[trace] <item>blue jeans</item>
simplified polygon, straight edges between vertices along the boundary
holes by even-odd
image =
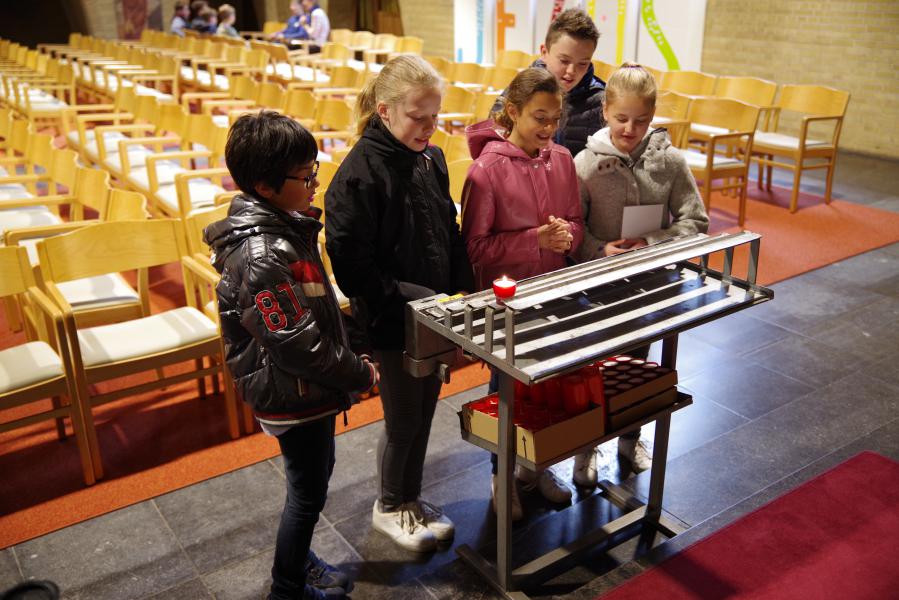
[[[335,462],[334,428],[336,419],[333,415],[294,427],[277,437],[282,453],[287,486],[287,495],[278,530],[272,574],[271,599],[276,600],[298,598],[302,595],[306,580],[305,565],[317,521],[326,501],[329,481]]]

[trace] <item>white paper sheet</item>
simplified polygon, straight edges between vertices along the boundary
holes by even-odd
[[[622,239],[626,239],[641,238],[646,233],[657,230],[661,227],[664,207],[665,208],[664,204],[650,204],[652,205],[629,206],[625,206],[623,214],[621,235]]]

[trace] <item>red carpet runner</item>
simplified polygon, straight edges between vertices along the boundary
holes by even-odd
[[[649,600],[655,598],[670,600],[782,600],[787,599],[882,600],[899,597],[899,564],[896,541],[899,537],[899,463],[872,452],[863,452],[726,527],[603,596],[601,600]]]

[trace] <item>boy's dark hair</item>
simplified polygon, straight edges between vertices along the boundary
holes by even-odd
[[[600,36],[599,32],[590,16],[582,9],[570,8],[561,12],[548,28],[545,40],[545,45],[548,50],[561,36],[566,34],[575,39],[590,41],[595,47]]]
[[[291,118],[273,111],[265,110],[258,113],[242,115],[231,127],[225,150],[226,164],[236,184],[244,193],[256,196],[255,185],[263,182],[279,193],[289,172],[300,166],[312,163],[318,154],[317,144],[311,133]]]
[[[208,2],[205,0],[195,0],[191,2],[190,7],[191,13],[193,17],[197,17],[204,8],[208,8]]]
[[[174,4],[174,12],[178,12],[188,7],[188,2],[185,0],[177,0]]]
[[[208,7],[202,9],[198,15],[199,18],[203,20],[207,23],[212,23],[213,19],[217,17],[217,10]]]

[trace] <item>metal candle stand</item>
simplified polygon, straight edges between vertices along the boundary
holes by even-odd
[[[624,540],[617,533],[646,524],[670,538],[686,529],[662,510],[670,414],[693,403],[689,395],[678,392],[676,402],[652,414],[544,462],[535,463],[516,456],[513,420],[514,380],[530,385],[580,368],[599,359],[625,353],[659,340],[663,340],[661,366],[675,369],[678,333],[773,298],[773,291],[755,284],[761,236],[748,232],[712,236],[700,234],[669,240],[619,255],[588,262],[518,282],[515,297],[499,303],[491,290],[460,297],[434,296],[407,304],[405,369],[417,377],[436,374],[445,381],[459,349],[499,370],[498,445],[463,430],[465,440],[498,454],[497,517],[497,556],[495,566],[466,544],[457,548],[457,553],[472,566],[500,593],[510,599],[527,599],[521,588],[544,578],[558,562],[616,536],[614,544]],[[514,462],[538,471],[652,421],[656,425],[648,502],[644,503],[622,488],[607,481],[599,483],[607,498],[627,513],[575,541],[516,568],[512,566],[511,494]],[[749,244],[748,277],[744,280],[732,276],[735,247]],[[724,252],[724,265],[720,272],[708,268],[709,255]]]

